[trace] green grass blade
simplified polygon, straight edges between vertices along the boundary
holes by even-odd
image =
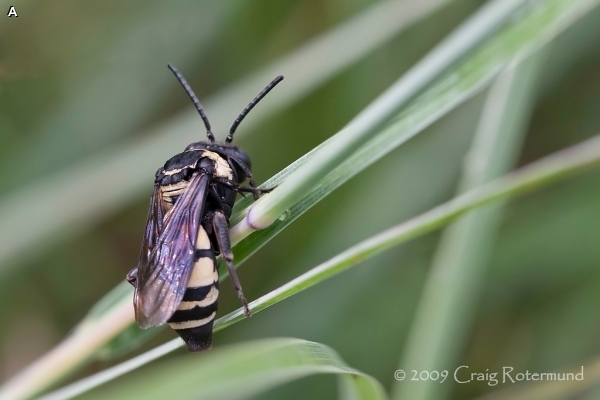
[[[464,346],[483,283],[488,259],[502,215],[502,206],[495,205],[474,211],[446,228],[441,239],[420,300],[415,319],[407,340],[400,368],[431,371],[449,369],[456,364]],[[542,51],[510,66],[497,77],[489,92],[471,149],[465,160],[460,191],[468,190],[486,183],[510,170],[516,161],[533,105],[536,77],[540,75],[541,66],[546,57],[546,52]],[[416,382],[406,381],[396,383],[394,397],[398,399],[442,399],[447,397],[451,385],[441,385],[437,382],[429,381]]]
[[[596,166],[600,163],[600,134],[591,139],[551,155],[509,174],[466,192],[443,204],[368,239],[339,254],[335,257],[266,295],[250,303],[251,310],[256,313],[280,301],[340,272],[361,261],[384,250],[432,231],[441,227],[475,209],[494,202],[515,197]],[[244,318],[242,310],[238,310],[218,319],[218,330],[228,326]]]
[[[288,208],[284,214],[269,227],[246,237],[250,229],[243,222],[247,212],[252,203],[252,199],[242,199],[236,203],[231,221],[236,225],[232,230],[232,241],[237,244],[235,248],[236,266],[240,265],[250,256],[310,208],[344,183],[460,105],[488,84],[493,77],[513,58],[519,54],[523,57],[534,49],[546,45],[568,26],[576,21],[599,2],[583,0],[577,3],[560,0],[529,6],[518,19],[501,31],[485,45],[420,96],[387,127],[365,143],[354,153],[332,171],[312,187],[296,198],[294,205]],[[323,145],[294,162],[260,187],[272,187],[280,184],[298,169],[303,167]],[[265,198],[275,195],[276,191]]]
[[[587,170],[600,164],[600,135],[544,158],[503,177],[466,192],[451,200],[425,213],[361,242],[286,284],[248,304],[254,315],[263,310],[283,300],[342,272],[368,258],[392,247],[430,232],[451,222],[477,208],[494,202],[508,199],[545,186],[549,184]],[[87,389],[108,381],[137,368],[184,345],[178,338],[160,347],[101,373],[97,377],[84,381]],[[241,308],[215,321],[215,333],[245,318]],[[8,383],[3,389],[7,392],[20,389],[35,382],[35,374],[22,374]],[[131,306],[126,306],[127,310],[131,313]]]
[[[524,0],[495,0],[485,5],[437,46],[386,91],[360,113],[343,129],[314,152],[310,158],[310,162],[298,169],[285,180],[276,191],[258,201],[251,209],[241,225],[233,229],[233,234],[239,238],[247,236],[250,232],[268,227],[298,201],[300,197],[315,186],[326,174],[343,162],[357,150],[415,97],[466,54],[492,34],[506,22],[510,16],[524,4]]]
[[[234,399],[245,398],[259,394],[279,385],[314,374],[339,374],[343,391],[343,399],[353,399],[376,400],[387,398],[382,386],[377,380],[347,366],[333,350],[321,344],[295,339],[269,339],[238,344],[215,350],[200,357],[189,357],[168,362],[147,371],[141,376],[117,383],[110,388],[92,393],[85,397],[90,399],[99,398],[124,399],[138,398],[155,399],[174,398],[217,399]],[[70,391],[63,390],[41,397],[46,400],[67,399],[81,393],[83,388],[72,387]]]

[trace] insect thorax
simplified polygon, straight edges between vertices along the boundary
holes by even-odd
[[[222,155],[216,152],[201,148],[192,148],[174,156],[165,163],[164,167],[157,171],[156,180],[160,187],[163,207],[165,211],[168,211],[187,188],[189,184],[189,180],[196,172],[209,174],[216,181],[235,183],[243,179],[245,175],[243,171],[236,171],[235,165],[231,165],[230,161]],[[235,194],[230,188],[220,187],[217,190],[220,196],[229,208],[232,207],[235,199]]]

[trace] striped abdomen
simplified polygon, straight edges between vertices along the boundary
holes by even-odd
[[[219,285],[217,268],[214,253],[211,248],[210,241],[204,228],[200,225],[196,245],[195,264],[182,301],[177,310],[168,321],[169,325],[175,330],[186,343],[189,351],[201,351],[212,348],[212,336],[213,324],[218,304]]]

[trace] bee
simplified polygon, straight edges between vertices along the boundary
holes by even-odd
[[[221,254],[226,264],[246,316],[251,315],[233,264],[233,256],[229,234],[229,221],[237,194],[251,193],[255,199],[273,189],[257,189],[252,175],[250,158],[245,151],[231,144],[235,132],[240,123],[258,102],[282,80],[284,76],[278,76],[245,107],[233,123],[224,142],[215,141],[209,121],[200,103],[189,85],[176,68],[169,64],[168,68],[172,71],[194,104],[204,123],[208,140],[192,143],[182,152],[169,159],[155,174],[154,187],[138,264],[127,275],[127,281],[135,287],[133,300],[136,320],[141,329],[168,323],[185,342],[190,351],[200,351],[212,348],[212,331],[218,303],[219,280],[216,256]],[[247,180],[250,186],[242,185]]]

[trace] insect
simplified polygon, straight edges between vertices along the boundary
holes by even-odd
[[[242,302],[245,316],[249,316],[250,312],[233,264],[233,257],[229,235],[229,219],[237,194],[251,193],[255,199],[273,189],[257,189],[251,171],[251,160],[245,151],[231,144],[236,129],[252,108],[282,80],[284,76],[278,76],[246,106],[232,124],[230,131],[224,142],[215,141],[209,121],[199,101],[186,81],[176,68],[169,64],[168,68],[172,71],[193,102],[204,123],[208,140],[192,143],[182,152],[169,159],[156,173],[153,191],[138,265],[127,274],[127,281],[135,287],[134,304],[136,321],[142,329],[168,323],[185,342],[190,351],[202,351],[212,347],[212,328],[217,309],[219,289],[218,268],[216,256],[221,254],[226,263],[238,296]],[[247,179],[250,186],[241,186]]]

